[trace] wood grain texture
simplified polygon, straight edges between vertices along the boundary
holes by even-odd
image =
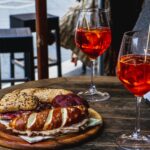
[[[109,92],[111,96],[111,99],[107,101],[103,102],[91,103],[90,106],[102,115],[104,122],[104,124],[102,132],[98,132],[96,137],[94,137],[85,142],[67,147],[68,150],[84,150],[82,149],[91,150],[117,150],[118,148],[116,144],[115,143],[116,138],[122,133],[128,132],[134,129],[135,115],[135,106],[136,102],[134,96],[125,89],[116,77],[107,77],[103,76],[105,77],[96,77],[94,78],[97,88],[100,90]],[[1,96],[18,88],[40,87],[61,88],[72,90],[75,92],[77,92],[81,90],[84,90],[88,88],[90,83],[90,77],[85,77],[79,76],[81,77],[72,77],[64,78],[50,79],[35,81],[22,84],[1,90],[0,92],[0,96]],[[143,101],[142,100],[141,109],[141,127],[143,132],[150,134],[150,106],[148,105]],[[9,150],[2,147],[0,147],[0,150]]]

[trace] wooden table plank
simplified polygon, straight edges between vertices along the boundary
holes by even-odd
[[[118,149],[116,144],[115,143],[116,138],[122,133],[129,132],[129,129],[133,131],[134,127],[135,117],[135,107],[136,101],[133,95],[128,92],[122,85],[118,80],[116,77],[95,77],[97,88],[102,90],[107,91],[111,94],[111,99],[107,101],[103,102],[91,103],[89,105],[102,115],[104,121],[104,125],[102,131],[98,133],[99,134],[95,137],[79,145],[69,148],[66,149],[70,150],[84,150],[82,149],[91,150],[114,150]],[[83,89],[87,89],[89,85],[89,77],[84,77],[80,76],[82,77],[71,77],[65,78],[49,79],[30,82],[4,89],[0,91],[0,96],[1,96],[6,93],[19,88],[43,87],[58,88],[63,88],[75,91],[79,91]],[[141,105],[141,127],[143,132],[150,134],[150,106],[148,105],[143,101]],[[0,150],[4,148],[0,147]],[[7,150],[9,149],[5,149],[3,150]]]

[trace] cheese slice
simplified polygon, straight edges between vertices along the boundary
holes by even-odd
[[[37,113],[31,113],[28,119],[27,124],[27,128],[31,128],[34,123],[35,123],[36,119]]]
[[[66,123],[68,115],[67,110],[66,108],[61,108],[62,118],[62,123],[61,127],[63,127]]]
[[[44,128],[42,129],[46,130],[49,124],[51,123],[53,115],[53,111],[54,111],[52,108],[49,112],[48,116],[44,125]]]

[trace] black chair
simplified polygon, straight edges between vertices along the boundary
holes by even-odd
[[[16,53],[23,53],[24,55],[24,70],[25,78],[17,79],[14,74],[15,70],[14,71],[14,66],[13,62],[10,62],[10,66],[11,78],[7,79],[1,79],[1,65],[0,68],[0,86],[1,88],[1,83],[11,82],[11,86],[12,84],[13,86],[14,82],[18,82],[25,81],[34,80],[34,70],[33,53],[33,39],[32,34],[29,28],[15,28],[13,29],[0,29],[0,53],[12,53],[13,55]]]
[[[53,40],[53,37],[56,42],[56,52],[57,58],[58,59],[54,60],[50,58],[49,59],[49,66],[52,66],[57,65],[58,71],[58,76],[60,77],[62,76],[61,65],[61,58],[60,43],[59,26],[59,17],[57,16],[52,15],[48,14],[47,17],[49,37],[48,38],[48,43],[51,44]],[[35,13],[27,13],[29,14],[24,14],[10,15],[10,26],[11,28],[18,27],[30,27],[31,31],[33,32],[37,31],[35,29],[35,21],[36,17]],[[14,59],[14,57],[12,53],[11,55],[11,59]],[[50,31],[54,30],[54,32],[52,32]],[[34,67],[37,68],[37,66]],[[34,58],[36,58],[35,56]]]

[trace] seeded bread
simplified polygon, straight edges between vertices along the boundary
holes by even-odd
[[[72,92],[67,90],[61,89],[39,89],[41,90],[36,90],[34,94],[34,96],[38,97],[39,101],[42,102],[46,102],[51,103],[54,98],[58,95],[66,95],[70,93],[72,93]]]
[[[54,98],[58,95],[65,95],[73,92],[67,90],[61,89],[57,89],[39,88],[29,88],[27,89],[19,89],[5,95],[1,98],[0,103],[0,113],[14,112],[16,111],[25,110],[33,110],[38,107],[39,102],[46,103],[51,103]]]
[[[11,93],[6,94],[0,101],[0,113],[14,112],[17,111],[23,110],[25,111],[30,110],[34,110],[38,105],[38,98],[34,96],[25,94],[26,93],[20,93],[18,89],[17,91],[15,91]]]

